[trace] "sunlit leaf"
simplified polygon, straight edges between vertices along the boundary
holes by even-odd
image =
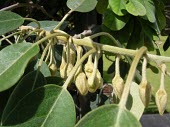
[[[0,35],[2,35],[13,30],[14,30],[23,24],[24,20],[21,16],[15,13],[8,11],[0,11]]]
[[[144,6],[137,0],[129,0],[127,4],[126,5],[126,10],[131,14],[135,16],[144,16],[146,14],[146,10]]]
[[[109,5],[114,13],[120,16],[122,16],[126,14],[127,13],[125,4],[125,0],[109,0]]]
[[[12,126],[13,125],[17,125],[17,127],[73,127],[75,123],[76,119],[75,108],[73,100],[71,96],[68,91],[58,86],[49,84],[49,85],[44,86],[36,89],[32,92],[28,94],[14,107],[13,108],[7,118],[3,121],[2,125]]]
[[[20,78],[23,74],[26,67],[30,59],[36,55],[39,51],[39,46],[35,44],[27,43],[17,43],[19,44],[15,44],[8,46],[0,51],[0,91],[6,90],[7,89],[13,86]]]
[[[97,0],[67,0],[67,5],[71,10],[81,12],[87,12],[91,11],[95,8],[97,4]]]
[[[156,21],[155,12],[155,5],[153,1],[154,0],[138,0],[141,2],[139,3],[143,3],[141,4],[145,7],[146,11],[146,16],[149,21],[153,23]]]

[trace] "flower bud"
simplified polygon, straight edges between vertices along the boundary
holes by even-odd
[[[157,108],[158,106],[158,110],[161,116],[162,115],[163,115],[164,112],[167,104],[168,97],[166,91],[163,89],[159,89],[156,93],[155,97]]]
[[[73,66],[75,63],[76,53],[75,52],[73,48],[74,47],[70,47],[70,57],[69,60],[70,58],[69,64],[70,62]]]
[[[67,76],[68,76],[73,68],[73,65],[70,63],[68,63],[67,72]]]
[[[61,78],[65,78],[66,76],[66,65],[67,67],[66,58],[66,48],[67,47],[63,46],[62,57],[60,68],[60,76]]]
[[[84,67],[84,69],[85,73],[88,78],[91,76],[93,71],[94,65],[92,62],[87,62]]]
[[[86,76],[82,71],[81,74],[80,72],[76,78],[75,83],[75,84],[78,90],[81,95],[86,95],[88,93],[87,82]]]
[[[120,75],[115,75],[115,76],[112,81],[112,84],[115,92],[119,99],[120,99],[123,92],[124,86],[124,82],[122,78],[121,79]]]
[[[98,88],[101,88],[103,85],[103,78],[102,78],[100,73],[98,69],[97,68],[96,79],[96,83],[98,84]]]
[[[56,64],[52,63],[54,64],[51,64],[49,68],[51,73],[51,76],[56,76],[57,68]]]
[[[139,93],[141,100],[146,108],[147,106],[148,108],[149,103],[151,99],[151,87],[150,83],[146,80],[142,80],[140,84],[139,85]]]

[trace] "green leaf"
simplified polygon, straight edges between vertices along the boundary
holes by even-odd
[[[119,16],[113,13],[111,9],[107,9],[105,13],[104,12],[103,24],[109,28],[110,29],[114,31],[117,31],[121,29],[125,26],[128,21],[130,16],[128,15],[123,16]]]
[[[154,25],[147,21],[141,19],[138,21],[140,21],[142,28],[142,29],[145,33],[150,39],[150,40],[154,40],[154,37],[157,36],[158,36],[155,29],[156,29]]]
[[[46,83],[45,79],[41,72],[37,71],[32,71],[34,72],[31,72],[24,76],[17,85],[13,91],[11,95],[3,112],[2,118],[1,120],[2,124],[3,122],[8,116],[12,110],[19,102],[21,100],[29,93],[34,90],[34,89],[45,85]]]
[[[143,5],[145,7],[146,11],[146,16],[149,21],[153,23],[156,21],[155,12],[155,6],[153,0],[139,0]]]
[[[91,11],[95,8],[97,4],[97,0],[67,0],[67,4],[68,8],[69,8],[74,11],[83,12],[87,12]]]
[[[47,84],[55,84],[61,86],[64,84],[64,80],[60,77],[50,76],[45,78],[47,82]]]
[[[134,22],[133,18],[130,18],[128,22],[126,23],[125,28],[124,26],[121,30],[117,31],[112,31],[108,28],[106,26],[102,25],[102,31],[109,33],[117,40],[123,45],[127,45],[126,44],[128,41],[133,31],[134,27]],[[104,44],[115,45],[111,39],[105,36],[101,36],[100,40],[102,44]]]
[[[67,127],[73,127],[76,121],[76,116],[74,103],[72,98],[68,91],[64,89],[61,87],[54,85],[50,84],[45,86],[36,89],[32,92],[28,94],[16,105],[2,124],[3,126],[5,125],[9,126],[10,125],[17,125],[17,127]]]
[[[145,8],[139,1],[135,0],[129,0],[129,1],[126,5],[126,10],[131,14],[135,16],[144,16],[146,13],[146,9]]]
[[[108,6],[108,0],[98,0],[98,2],[96,8],[96,9],[99,14],[103,14],[106,10]]]
[[[156,10],[155,15],[156,13],[156,20],[159,27],[160,31],[165,28],[166,24],[166,18],[164,14],[164,7],[163,10],[161,6],[162,6],[161,1],[158,2],[158,0],[155,4]]]
[[[2,35],[13,30],[14,30],[23,24],[24,20],[22,17],[15,13],[8,11],[0,11],[0,35]]]
[[[38,21],[40,24],[41,28],[47,31],[50,31],[54,29],[59,22],[60,21]],[[61,26],[60,29],[63,30],[67,27],[68,23],[68,22],[65,21]],[[37,24],[34,22],[30,22],[32,23],[27,24],[27,26],[31,26],[35,28],[37,27]]]
[[[123,16],[127,13],[125,4],[125,0],[109,0],[109,5],[114,13],[120,16]]]
[[[95,125],[97,127],[141,127],[141,125],[139,121],[134,117],[132,113],[131,113],[127,110],[119,108],[117,105],[113,105],[114,104],[110,105],[105,105],[98,108],[92,111],[87,114],[77,123],[75,127],[93,127]]]
[[[0,51],[0,91],[6,90],[7,89],[13,86],[20,78],[23,74],[26,67],[30,59],[36,55],[39,51],[39,46],[35,44],[27,43],[17,43],[19,44],[15,44],[8,46]]]
[[[131,113],[134,114],[135,118],[136,117],[139,121],[144,111],[144,107],[145,109],[144,105],[141,100],[139,93],[139,85],[137,83],[133,82],[132,81],[130,92],[130,94],[128,98],[127,104],[126,106],[128,110],[130,110]]]
[[[45,76],[44,77],[52,76],[51,75],[48,65],[47,66],[46,62],[43,61],[40,69],[41,73]],[[34,70],[37,70],[38,69],[39,59],[34,67]]]

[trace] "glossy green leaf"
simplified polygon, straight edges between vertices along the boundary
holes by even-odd
[[[108,6],[108,0],[98,0],[98,2],[96,8],[96,9],[99,14],[103,14],[106,10]]]
[[[128,110],[130,110],[131,113],[134,114],[135,118],[136,117],[139,121],[144,111],[144,107],[145,109],[144,105],[141,100],[139,93],[139,85],[137,83],[133,82],[132,81],[130,92],[130,94],[128,98],[127,104],[126,106]]]
[[[30,43],[17,43],[19,44],[15,44],[8,46],[0,51],[0,91],[6,90],[7,89],[13,86],[20,78],[23,74],[26,67],[30,59],[36,55],[39,51],[39,46],[35,44],[34,45]]]
[[[146,10],[144,6],[137,0],[129,0],[127,4],[126,5],[126,10],[131,14],[135,16],[144,16],[146,14]]]
[[[59,22],[60,21],[38,21],[40,24],[41,28],[47,31],[50,31],[54,29]],[[68,23],[68,22],[65,21],[60,27],[61,30],[63,30],[67,27]],[[27,26],[31,26],[35,28],[37,27],[37,24],[34,22],[29,23]]]
[[[35,71],[31,72],[24,76],[17,85],[10,96],[10,97],[3,112],[3,113],[1,120],[2,124],[3,122],[8,116],[8,115],[12,110],[19,102],[21,100],[29,93],[34,90],[34,89],[45,85],[46,83],[45,79],[42,73],[38,71]]]
[[[109,0],[109,5],[114,13],[117,15],[122,16],[126,14],[127,13],[125,4],[125,0]]]
[[[146,16],[149,21],[153,23],[156,21],[155,12],[155,6],[153,0],[138,0],[141,2],[139,3],[143,3],[141,4],[145,7],[146,11]]]
[[[121,29],[125,26],[129,19],[129,15],[121,16],[119,16],[113,13],[111,9],[107,9],[105,13],[104,12],[103,24],[109,28],[110,29],[114,31],[117,31]]]
[[[91,11],[95,8],[97,4],[97,0],[67,0],[67,5],[71,10],[81,12],[87,12]]]
[[[2,35],[13,30],[14,30],[23,24],[24,20],[22,17],[15,13],[8,11],[0,11],[0,35]]]
[[[133,114],[132,114],[127,110],[119,108],[117,105],[113,105],[114,104],[110,105],[105,105],[98,108],[92,111],[87,114],[77,123],[75,127],[93,127],[95,125],[97,127],[141,127],[141,125],[139,121],[135,118]]]
[[[64,89],[61,87],[54,85],[51,84],[44,86],[36,89],[32,92],[28,94],[14,107],[13,108],[8,116],[4,121],[2,124],[3,126],[6,125],[8,126],[17,125],[17,127],[73,127],[76,121],[76,116],[74,103],[72,98],[68,91]]]

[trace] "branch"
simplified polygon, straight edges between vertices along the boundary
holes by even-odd
[[[90,37],[86,37],[82,39],[71,38],[73,39],[73,43],[75,43],[75,44],[89,47],[94,48],[97,46],[99,46],[99,48],[103,51],[109,52],[117,54],[121,54],[122,55],[134,57],[137,53],[138,50],[127,49],[113,46],[101,44],[93,41]],[[170,63],[170,57],[162,56],[155,55],[147,53],[147,58],[148,60],[156,63],[156,64],[165,63]],[[62,36],[57,36],[58,40],[60,40],[66,42],[67,42],[67,38]]]
[[[38,9],[39,10],[40,10],[46,15],[51,18],[54,18],[52,15],[48,14],[46,10],[41,6],[37,4],[29,3],[30,4],[24,3],[17,3],[12,5],[1,9],[0,11],[7,11],[12,10],[16,8],[23,7],[30,7],[34,8],[34,7]]]

